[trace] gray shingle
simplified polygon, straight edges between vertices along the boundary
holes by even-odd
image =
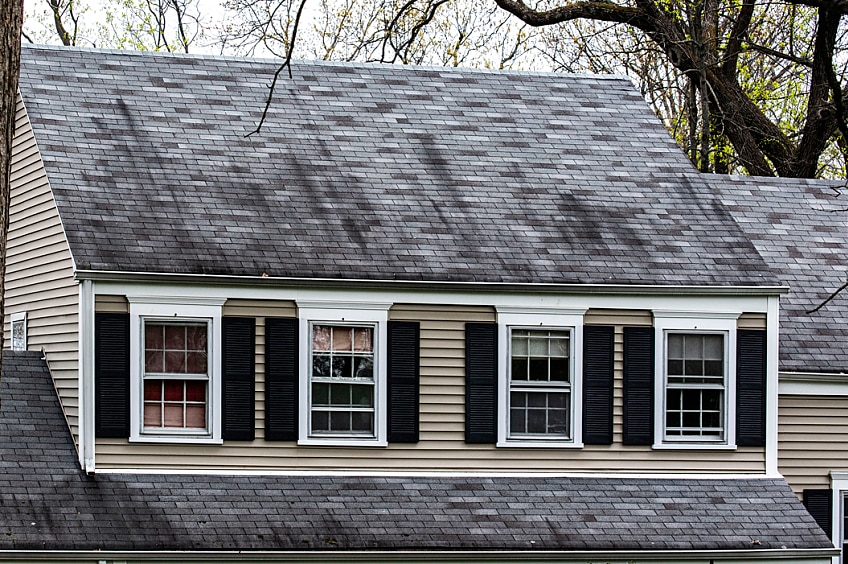
[[[24,50],[20,87],[78,267],[82,269],[307,278],[469,282],[760,285],[775,281],[764,263],[627,80],[588,76],[325,63],[295,63],[293,80],[281,81],[262,133],[244,137],[256,126],[277,62],[27,46]]]
[[[655,479],[635,478],[487,477],[229,476],[102,474],[88,475],[78,469],[76,454],[45,364],[36,353],[4,353],[0,392],[0,430],[23,423],[19,432],[0,434],[0,550],[239,550],[243,551],[473,549],[628,550],[810,549],[830,547],[830,543],[782,479]]]

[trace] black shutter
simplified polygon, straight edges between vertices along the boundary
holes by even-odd
[[[613,440],[613,395],[614,363],[614,326],[585,326],[583,332],[583,443],[588,444],[610,445]]]
[[[828,537],[832,537],[832,490],[828,489],[805,489],[803,492],[803,503],[807,510]]]
[[[623,424],[623,445],[652,445],[654,440],[654,396],[655,356],[654,351],[655,329],[651,327],[624,327],[624,341]]]
[[[277,441],[294,441],[298,439],[298,394],[299,366],[298,347],[299,320],[295,318],[265,318],[266,351],[265,404],[265,439]]]
[[[99,438],[128,438],[130,433],[129,362],[129,314],[119,313],[95,313],[95,436]]]
[[[740,446],[765,446],[766,410],[766,332],[761,330],[738,330],[737,335],[737,370],[736,443]]]
[[[420,324],[415,322],[388,321],[388,442],[415,443],[419,441],[419,387],[420,365]]]
[[[252,441],[255,437],[255,318],[225,317],[222,320],[222,386],[223,402],[222,417],[223,439],[228,440]]]
[[[465,330],[466,394],[465,414],[466,434],[465,439],[467,443],[495,443],[497,439],[496,415],[497,411],[497,324],[483,323],[467,323]]]

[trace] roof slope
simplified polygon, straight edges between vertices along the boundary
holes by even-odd
[[[24,50],[20,87],[78,268],[99,270],[346,279],[481,282],[754,285],[774,282],[764,263],[627,80],[586,76],[323,63],[295,63],[293,80],[281,80],[262,133],[245,137],[257,124],[277,61],[267,61],[27,46]]]
[[[0,390],[0,543],[0,552],[28,550],[200,550],[289,551],[365,549],[640,550],[830,548],[830,542],[781,479],[698,480],[560,478],[408,477],[296,477],[97,474],[89,476],[78,469],[75,452],[44,362],[34,353],[5,352]]]
[[[810,180],[745,177],[716,177],[714,181],[720,192],[723,201],[766,261],[790,290],[789,294],[781,298],[780,370],[800,372],[848,373],[848,294],[844,291],[817,311],[811,312],[826,301],[848,279],[848,195],[844,194],[845,183]]]

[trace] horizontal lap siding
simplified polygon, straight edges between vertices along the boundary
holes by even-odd
[[[415,305],[394,305],[390,311],[390,320],[417,321],[421,323],[420,440],[417,444],[392,444],[385,448],[299,447],[293,444],[262,441],[264,426],[264,319],[259,315],[269,315],[274,302],[241,303],[230,300],[224,308],[224,315],[257,315],[257,439],[251,443],[231,443],[220,446],[129,445],[123,440],[99,440],[97,450],[98,468],[122,467],[179,469],[190,467],[229,470],[379,471],[384,470],[413,471],[420,470],[517,472],[540,471],[563,472],[676,472],[763,472],[764,455],[762,448],[741,448],[734,452],[654,451],[649,447],[625,447],[621,445],[623,408],[622,403],[623,324],[650,324],[650,315],[643,312],[591,311],[586,322],[615,324],[615,380],[614,444],[609,446],[588,446],[581,449],[542,449],[496,448],[492,445],[465,445],[464,438],[464,331],[466,322],[495,322],[494,308],[476,307]],[[295,306],[285,302],[273,315],[288,318],[296,315]]]
[[[10,323],[11,313],[27,312],[27,345],[30,350],[45,350],[58,395],[75,440],[78,434],[78,323],[79,301],[78,286],[73,278],[74,268],[70,251],[27,115],[19,98],[17,108],[11,179],[10,225],[6,263],[4,346],[10,347]]]
[[[803,489],[829,488],[829,472],[834,471],[848,471],[848,397],[818,396],[780,396],[778,413],[779,469],[795,492],[800,495]]]

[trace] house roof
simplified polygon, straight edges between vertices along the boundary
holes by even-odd
[[[43,47],[24,48],[20,88],[78,269],[86,270],[342,279],[572,284],[771,285],[776,281],[759,255],[626,78],[328,63],[293,63],[293,79],[282,76],[261,133],[246,136],[258,123],[278,61]]]
[[[156,474],[85,474],[78,466],[76,454],[44,361],[35,352],[17,353],[4,351],[0,400],[0,558],[9,551],[171,551],[194,550],[218,551],[461,550],[653,551],[686,550],[810,550],[832,548],[829,541],[782,479],[687,479],[433,476],[427,477],[301,476],[227,476]]]
[[[848,292],[844,291],[825,303],[848,279],[848,197],[845,193],[845,183],[810,180],[750,177],[713,177],[722,201],[784,285],[790,286],[789,294],[781,297],[780,326],[780,370],[798,372],[848,373]]]

